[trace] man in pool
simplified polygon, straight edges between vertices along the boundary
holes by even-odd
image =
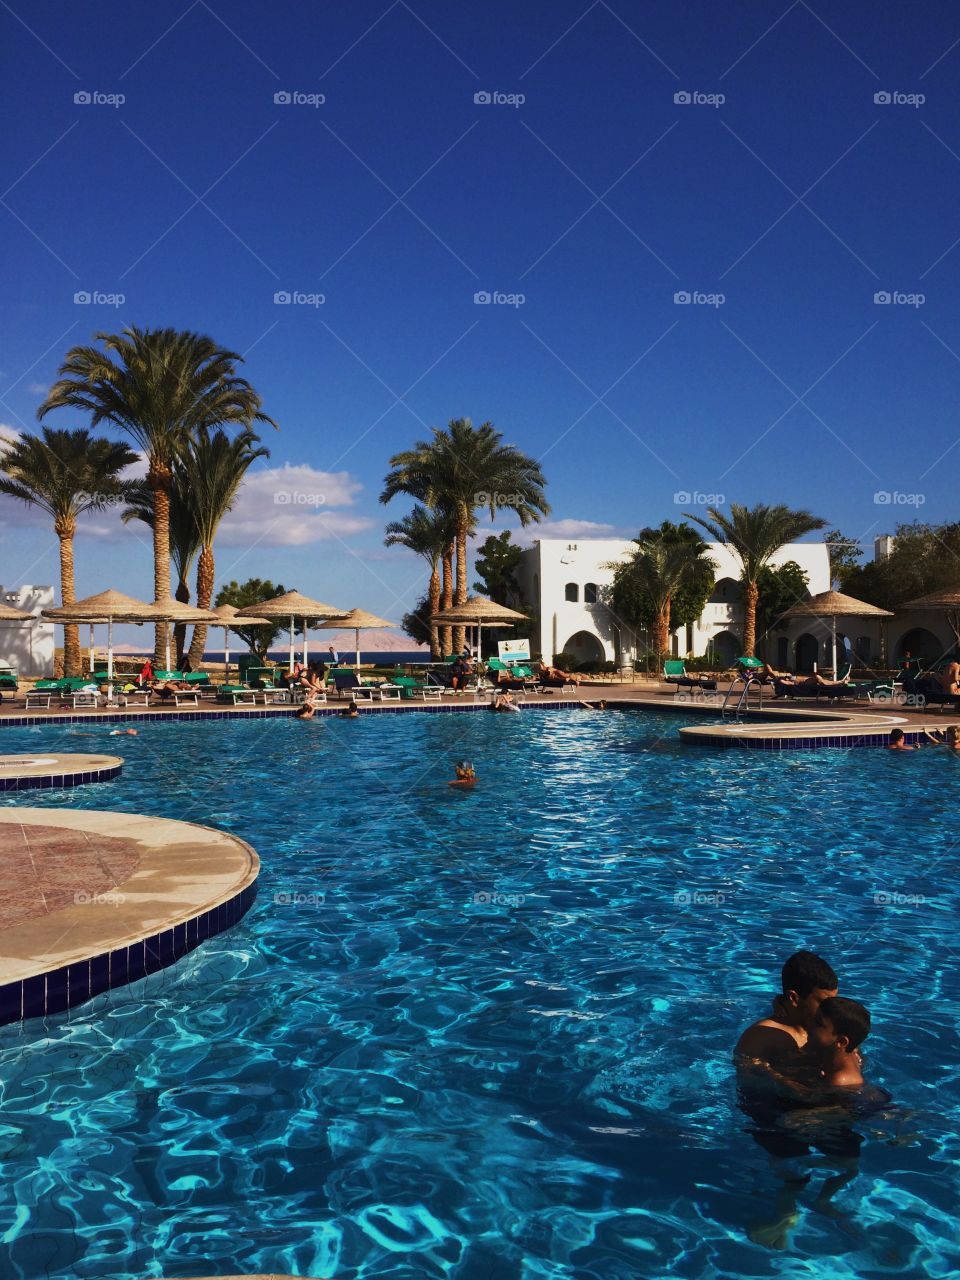
[[[806,1045],[819,1005],[823,1000],[837,995],[839,981],[831,966],[819,956],[803,949],[791,956],[784,964],[781,975],[782,993],[774,999],[771,1015],[756,1022],[741,1035],[734,1052],[734,1058],[739,1070],[753,1073],[767,1071],[788,1077],[803,1076],[806,1067],[801,1052]]]

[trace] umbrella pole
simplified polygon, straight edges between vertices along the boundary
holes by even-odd
[[[292,675],[294,667],[294,618],[291,614],[290,620],[289,635],[289,674]]]
[[[360,629],[358,626],[355,630],[356,667],[357,671],[359,671],[360,661]]]
[[[225,666],[225,683],[229,683],[229,664],[230,660],[228,635],[229,631],[228,627],[224,626],[224,644]]]
[[[836,681],[838,672],[837,665],[837,645],[836,618],[834,615],[831,619],[832,627],[832,650],[831,654],[832,658],[833,677]]]
[[[110,691],[108,697],[111,702],[113,699],[113,688],[112,684],[113,676],[113,654],[112,615],[108,620],[107,647],[107,670],[108,686]]]
[[[303,618],[303,664],[306,668],[308,665],[308,627],[306,617]]]
[[[167,671],[171,671],[170,661],[171,661],[170,638],[170,626],[168,622],[166,629],[165,660],[165,667]]]
[[[89,627],[89,668],[91,675],[95,670],[94,635],[94,625],[92,622]]]

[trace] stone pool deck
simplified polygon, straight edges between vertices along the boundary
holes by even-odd
[[[237,836],[189,823],[120,813],[17,807],[0,809],[0,1024],[57,1013],[172,964],[201,943],[237,922],[253,902],[260,862],[254,850]]]

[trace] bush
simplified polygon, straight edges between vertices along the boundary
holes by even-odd
[[[571,672],[575,670],[577,665],[572,656],[562,653],[555,656],[554,660],[552,665],[557,669],[564,672]]]

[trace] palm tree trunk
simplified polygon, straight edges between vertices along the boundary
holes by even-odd
[[[73,540],[75,525],[68,524],[57,528],[59,544],[61,579],[61,598],[63,606],[76,603],[74,567]],[[64,675],[69,677],[81,675],[81,660],[79,630],[78,624],[64,624]]]
[[[670,618],[671,612],[671,602],[668,598],[657,611],[655,626],[656,641],[658,654],[661,659],[669,656]]]
[[[154,599],[158,600],[170,595],[170,489],[172,474],[169,467],[159,467],[152,461],[146,478],[153,494],[154,508],[153,536],[154,554]],[[158,622],[155,631],[154,666],[162,669],[166,659],[165,655],[168,631],[168,623]]]
[[[756,638],[756,615],[758,599],[758,586],[756,581],[747,581],[745,585],[745,601],[743,647],[743,656],[754,657]]]
[[[428,593],[429,608],[431,617],[439,611],[441,592],[441,587],[438,563],[435,559],[431,565],[431,572]],[[431,657],[435,660],[439,660],[443,656],[440,644],[439,629],[435,624],[431,623],[430,632]]]
[[[465,525],[461,525],[457,532],[456,545],[457,554],[456,569],[456,580],[455,605],[464,605],[468,597],[467,540],[467,529]],[[466,631],[464,625],[454,626],[452,638],[453,652],[461,653],[464,647]]]
[[[443,611],[450,608],[453,602],[453,559],[455,546],[452,542],[445,550],[442,557],[442,589],[441,602]],[[447,625],[439,628],[441,651],[441,658],[451,654],[451,628]]]
[[[174,625],[173,636],[173,643],[175,654],[175,669],[180,671],[182,664],[185,644],[186,624],[181,622]],[[184,604],[189,604],[190,595],[188,583],[180,576],[175,593],[175,599]]]
[[[212,546],[205,545],[201,550],[198,561],[197,578],[197,607],[204,609],[210,609],[215,580],[215,564]],[[203,660],[209,624],[197,623],[194,628],[188,656],[193,669],[198,671]]]

